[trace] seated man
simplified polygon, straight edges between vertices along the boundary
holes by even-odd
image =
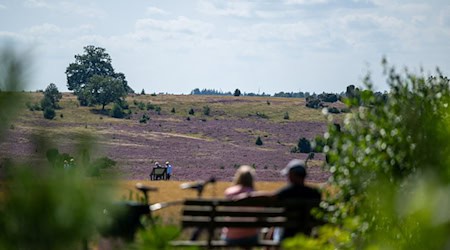
[[[281,174],[288,177],[288,184],[280,189],[272,193],[262,192],[255,192],[250,195],[249,199],[267,199],[275,201],[290,201],[298,199],[303,200],[311,201],[311,203],[314,207],[318,207],[321,199],[321,195],[319,191],[305,185],[306,167],[305,161],[296,159],[289,162],[281,172]],[[310,234],[313,226],[310,222],[299,223],[296,227],[285,228],[281,236],[281,240],[286,238],[295,236],[298,233]],[[310,212],[311,205],[306,207],[299,208],[295,211],[301,215]]]
[[[295,159],[290,161],[287,165],[281,172],[281,174],[288,177],[288,185],[282,188],[273,194],[274,199],[283,201],[298,198],[314,201],[315,205],[318,206],[321,199],[321,195],[319,191],[310,187],[304,185],[306,174],[307,176],[305,161]],[[312,226],[303,224],[301,226],[293,228],[285,228],[282,239],[295,236],[295,234],[299,233],[303,233],[307,235],[311,234]]]

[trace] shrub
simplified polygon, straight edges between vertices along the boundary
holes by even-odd
[[[154,110],[155,108],[155,104],[154,106],[151,102],[147,102],[146,107],[147,110]]]
[[[156,106],[155,109],[155,111],[159,116],[161,113],[162,108],[160,106]]]
[[[337,102],[338,100],[338,95],[334,94],[327,93],[323,93],[323,94],[318,95],[318,97],[321,101],[326,102],[331,102],[329,103]]]
[[[210,107],[208,106],[204,106],[203,109],[203,114],[207,116],[211,115],[210,114]]]
[[[60,115],[60,118],[64,118],[64,116],[62,112]]]
[[[323,106],[321,100],[320,100],[316,98],[307,98],[306,105],[305,103],[306,107],[311,108],[317,109]]]
[[[34,103],[33,108],[34,109],[32,110],[39,111],[43,110],[39,103]]]
[[[121,99],[116,102],[119,106],[120,105],[121,108],[125,110],[129,109],[129,105],[127,101]]]
[[[176,111],[174,107],[171,109],[171,113],[176,113]]]
[[[142,95],[145,95],[145,90],[143,88],[140,94]]]
[[[51,120],[55,117],[56,114],[54,109],[50,107],[46,107],[43,112],[43,113],[44,118]]]
[[[140,110],[144,110],[146,105],[142,102],[139,102],[137,105],[137,106]]]
[[[350,109],[348,108],[343,108],[339,111],[342,113],[350,113]]]
[[[238,89],[235,90],[233,95],[237,97],[241,95],[241,91]]]
[[[193,108],[191,108],[188,112],[189,115],[195,115],[195,112]]]
[[[185,119],[188,121],[192,120],[191,119],[189,116]]]
[[[101,169],[105,169],[110,168],[116,165],[116,161],[113,160],[107,157],[102,157],[97,159],[91,164],[95,167]]]
[[[147,123],[148,120],[150,120],[150,116],[149,118],[148,114],[144,113],[141,117],[139,121],[141,123]]]
[[[442,217],[436,215],[448,215],[450,208],[448,201],[448,188],[450,184],[450,125],[449,116],[450,88],[449,80],[438,71],[436,76],[415,75],[407,71],[399,75],[394,68],[389,68],[385,66],[386,77],[391,91],[387,99],[378,98],[371,90],[372,82],[367,77],[366,84],[368,90],[356,91],[354,86],[348,87],[346,104],[350,106],[362,106],[346,115],[345,123],[339,131],[332,122],[328,129],[328,144],[324,149],[327,160],[325,167],[332,175],[328,182],[331,193],[326,194],[327,199],[321,204],[324,209],[322,214],[329,224],[319,229],[318,237],[314,239],[296,238],[286,243],[286,249],[300,249],[313,245],[320,249],[358,249],[444,249],[448,246],[450,231],[448,216]]]
[[[303,138],[300,139],[298,143],[298,146],[297,146],[300,153],[310,153],[311,151],[311,144],[309,140],[303,137]]]
[[[328,111],[329,113],[338,114],[340,113],[340,110],[338,108],[334,107],[330,107],[329,109],[328,107]]]
[[[288,112],[285,112],[283,119],[288,120],[290,119],[289,114]]]
[[[311,143],[311,147],[313,152],[315,152],[319,153],[323,152],[323,148],[324,148],[326,144],[326,140],[321,136],[319,135],[315,137],[315,138]]]
[[[122,108],[119,104],[115,103],[113,106],[113,107],[110,112],[111,117],[118,118],[124,118],[125,115]]]
[[[263,142],[261,138],[260,137],[259,135],[256,140],[255,144],[259,146],[263,145]]]
[[[260,118],[267,119],[269,118],[265,113],[259,112],[257,110],[256,115],[256,116]]]

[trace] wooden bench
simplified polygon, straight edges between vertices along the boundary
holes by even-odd
[[[290,201],[280,202],[274,202],[264,198],[258,199],[249,198],[237,201],[233,201],[221,199],[187,199],[183,204],[181,225],[183,229],[188,228],[194,228],[201,229],[206,235],[206,239],[200,240],[180,240],[171,242],[171,246],[181,247],[198,246],[209,249],[215,248],[226,247],[226,242],[215,237],[220,229],[224,227],[251,228],[270,228],[274,227],[291,228],[299,228],[304,231],[310,230],[316,223],[315,219],[311,216],[310,211],[312,207],[317,207],[320,201],[306,200],[299,199]],[[279,247],[280,243],[273,240],[263,240],[261,236],[259,242],[253,246]]]
[[[150,178],[150,180],[166,180],[167,178],[167,169],[162,167],[158,168],[154,167],[152,170],[152,171],[149,176]]]

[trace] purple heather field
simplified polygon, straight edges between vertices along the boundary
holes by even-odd
[[[148,123],[144,124],[139,123],[140,112],[132,116],[131,120],[121,120],[121,122],[108,122],[100,120],[96,123],[69,123],[49,121],[44,119],[19,119],[20,126],[8,130],[3,141],[0,145],[1,158],[8,157],[16,159],[21,159],[39,154],[40,149],[34,146],[32,133],[30,128],[44,127],[58,133],[48,132],[47,136],[56,144],[60,152],[74,154],[77,141],[76,136],[69,133],[65,136],[62,131],[66,129],[77,129],[81,131],[87,127],[96,134],[97,151],[91,158],[106,156],[117,161],[116,170],[121,178],[128,179],[147,179],[150,171],[156,161],[163,163],[168,160],[173,166],[173,179],[190,181],[207,179],[213,176],[219,180],[226,181],[231,181],[237,166],[244,164],[256,166],[257,180],[262,181],[283,181],[284,177],[280,175],[280,171],[288,161],[294,158],[306,159],[307,154],[291,153],[291,149],[301,136],[310,139],[325,132],[327,126],[325,122],[293,121],[274,122],[254,116],[242,118],[233,117],[217,119],[210,117],[203,119],[193,116],[190,121],[181,116],[173,116],[169,114],[153,115]],[[325,182],[329,175],[320,168],[324,158],[322,154],[315,154],[315,158],[310,163],[308,167],[308,181],[315,182]],[[256,136],[261,136],[263,143],[262,147],[255,145]]]

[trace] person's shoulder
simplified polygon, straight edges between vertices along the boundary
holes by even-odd
[[[237,195],[241,193],[244,193],[253,191],[254,190],[250,188],[246,188],[240,185],[236,185],[229,187],[225,190],[224,194],[228,197],[229,196]]]

